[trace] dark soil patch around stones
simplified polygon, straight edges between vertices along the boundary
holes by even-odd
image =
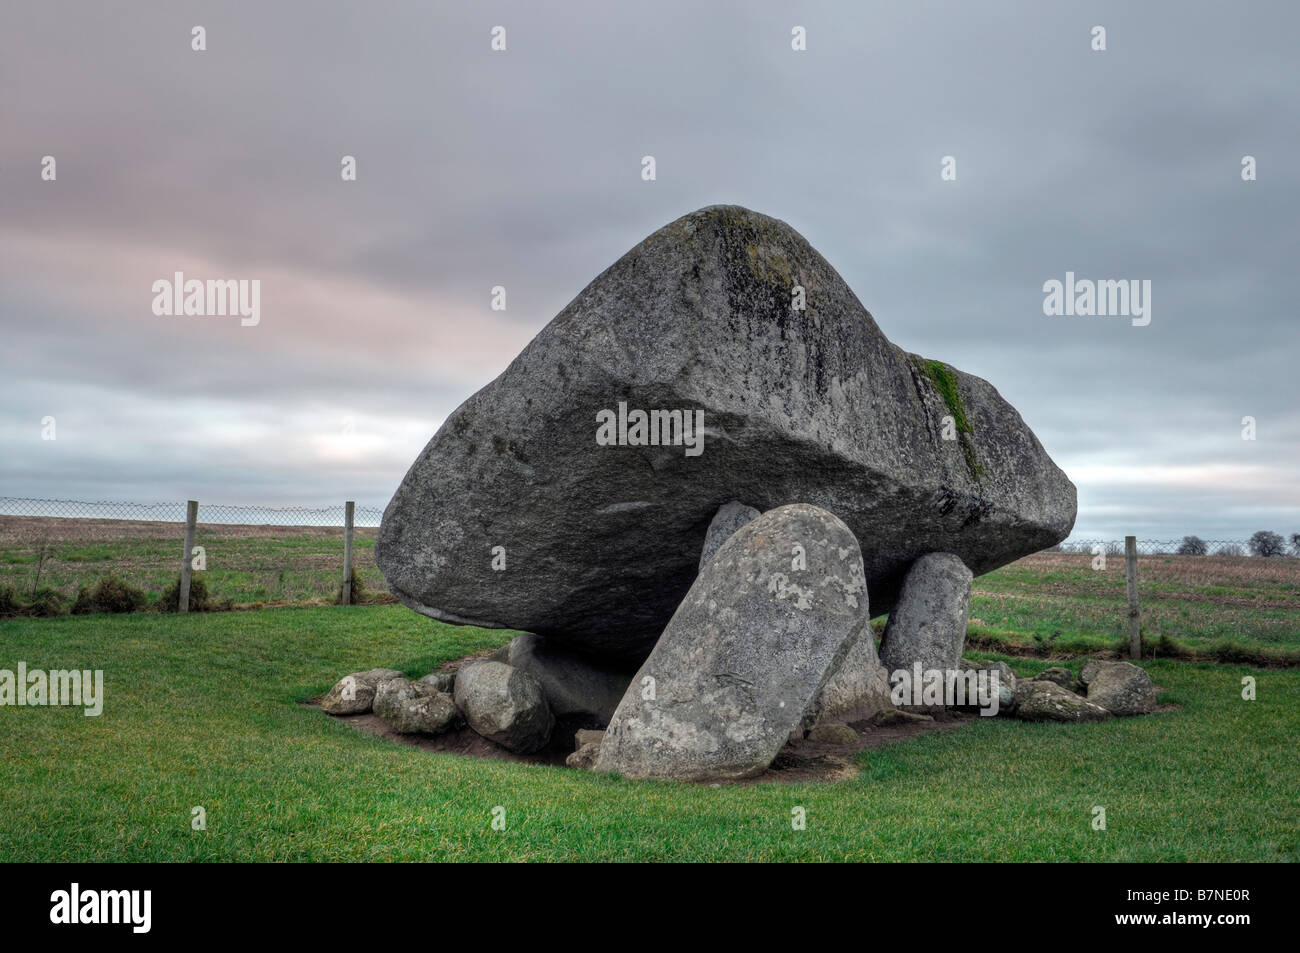
[[[920,721],[884,727],[874,726],[867,722],[857,722],[850,725],[857,733],[857,740],[849,745],[806,741],[788,744],[780,751],[769,768],[755,777],[733,781],[713,782],[714,786],[778,783],[840,782],[855,779],[861,771],[855,759],[859,753],[906,741],[934,731],[950,731],[962,728],[979,715],[943,710],[934,721]],[[515,754],[485,739],[467,727],[435,736],[411,735],[398,733],[372,712],[353,716],[332,716],[362,732],[412,746],[424,751],[519,763],[564,766],[565,758],[573,751],[572,730],[558,725],[551,746],[542,751],[527,755]]]
[[[859,735],[853,744],[834,744],[804,740],[786,745],[766,771],[756,777],[727,783],[746,785],[761,783],[799,783],[853,780],[860,772],[861,766],[856,763],[858,754],[909,740],[931,732],[957,730],[968,724],[977,714],[943,711],[934,720],[911,722],[890,726],[876,726],[864,721],[849,724]]]

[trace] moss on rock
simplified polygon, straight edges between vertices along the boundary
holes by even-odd
[[[924,359],[916,355],[911,355],[912,362],[917,369],[932,385],[942,398],[952,417],[969,471],[976,482],[982,482],[984,469],[979,462],[971,437],[973,428],[965,412],[956,374],[951,367],[940,361]]]

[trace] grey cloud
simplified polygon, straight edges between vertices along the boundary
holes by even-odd
[[[433,425],[494,373],[594,276],[653,229],[700,205],[733,201],[791,221],[839,269],[894,342],[988,378],[1017,406],[1057,459],[1087,475],[1097,460],[1164,471],[1238,464],[1240,417],[1260,419],[1256,463],[1275,476],[1300,470],[1300,431],[1292,382],[1300,340],[1293,235],[1300,204],[1293,45],[1300,13],[1288,2],[1253,3],[1247,15],[1224,4],[696,4],[432,5],[407,2],[336,10],[304,3],[153,4],[117,9],[91,4],[9,4],[0,15],[0,147],[1,257],[5,434],[28,434],[31,415],[64,397],[89,403],[75,412],[130,422],[124,437],[54,463],[23,437],[6,449],[3,487],[84,487],[88,460],[110,494],[151,496],[205,481],[232,496],[311,501],[361,485],[381,505],[402,475],[405,443],[353,466],[295,458],[293,430],[340,405],[392,419],[393,433]],[[1179,482],[1129,484],[1114,473],[1080,480],[1079,533],[1244,535],[1256,529],[1296,530],[1296,500],[1259,507],[1247,491]],[[138,280],[170,273],[171,259],[204,261],[243,277],[269,273],[330,289],[334,302],[297,298],[250,336],[142,320]],[[1043,317],[1041,283],[1065,274],[1152,279],[1155,314],[1150,328],[1132,328],[1120,319]],[[210,408],[212,437],[235,465],[208,471],[163,437],[145,436],[150,410],[180,401]],[[239,447],[230,421],[265,420],[267,407],[282,415],[283,439]],[[116,283],[95,271],[96,248],[131,275]],[[38,180],[39,157],[52,152],[60,161],[57,185]],[[1107,25],[1110,50],[1094,55],[1086,46],[1092,24]],[[488,28],[507,25],[510,51],[488,51]],[[1240,156],[1258,156],[1260,182],[1240,182]],[[338,181],[341,155],[358,156],[359,181]],[[789,51],[792,24],[808,26],[809,52]],[[509,311],[488,312],[489,288],[507,286]],[[939,182],[939,157],[957,156],[958,182]],[[189,27],[207,26],[209,51],[189,51]],[[659,181],[639,181],[641,155],[656,155]]]

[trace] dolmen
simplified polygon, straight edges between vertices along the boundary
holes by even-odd
[[[1064,540],[1076,519],[1076,490],[1016,412],[987,381],[894,346],[833,267],[785,222],[736,206],[711,206],[684,216],[653,233],[597,277],[532,340],[500,376],[454,410],[415,460],[385,511],[376,542],[376,560],[392,593],[414,611],[448,623],[520,630],[506,655],[449,693],[461,717],[524,698],[526,747],[579,723],[585,742],[576,763],[633,777],[703,780],[751,777],[767,768],[783,744],[822,723],[859,721],[892,704],[884,668],[961,668],[971,578]],[[484,736],[511,743],[511,727],[481,717]],[[441,699],[412,715],[409,723],[448,715]],[[879,654],[869,620],[890,614]]]

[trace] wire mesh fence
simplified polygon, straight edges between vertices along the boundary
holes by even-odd
[[[186,502],[101,502],[0,497],[0,614],[51,615],[95,605],[78,596],[110,578],[142,593],[130,608],[175,606],[185,547]],[[1203,541],[1190,536],[1181,540],[1138,540],[1143,639],[1166,635],[1202,641],[1227,638],[1300,645],[1300,558],[1259,558],[1260,539]],[[191,564],[199,596],[193,608],[329,603],[339,600],[343,578],[345,505],[266,507],[199,503],[194,543],[202,561]],[[971,625],[1039,634],[1079,632],[1122,639],[1127,615],[1124,540],[1074,539],[975,579],[971,605]],[[374,562],[374,540],[383,510],[359,505],[354,511],[353,562],[358,590],[352,601],[393,601]],[[1265,533],[1268,551],[1288,556],[1296,552],[1295,541]]]
[[[189,558],[196,591],[195,608],[336,602],[343,582],[345,503],[320,507],[287,507],[199,504],[193,553],[185,553],[186,502],[137,503],[0,497],[0,611],[36,607],[32,614],[51,615],[89,603],[77,595],[109,578],[141,591],[144,606],[175,607],[183,562]],[[373,544],[382,509],[357,505],[354,510],[353,563],[357,585],[352,601],[388,601],[389,597],[373,558]]]
[[[185,523],[186,501],[146,503],[114,501],[86,501],[0,497],[0,516],[141,522],[158,522]],[[260,526],[342,527],[344,523],[345,504],[312,508],[296,506],[283,507],[211,504],[202,505],[202,521],[206,523]],[[378,527],[383,512],[381,508],[357,506],[354,521],[357,527]]]
[[[1226,660],[1234,657],[1235,647],[1247,646],[1281,655],[1300,653],[1300,561],[1278,533],[1245,540],[1136,540],[1135,566],[1139,638],[1146,652],[1152,645],[1169,655],[1173,644]],[[1045,652],[1071,645],[1080,650],[1132,645],[1133,633],[1129,625],[1128,568],[1124,540],[1079,539],[1024,558],[974,581],[970,612],[971,631],[1008,632],[1030,636]]]
[[[1281,534],[1265,532],[1258,535],[1266,538],[1239,540],[1205,540],[1192,536],[1176,540],[1137,540],[1138,554],[1144,556],[1171,556],[1282,557],[1300,557],[1300,533],[1289,540]],[[1125,540],[1082,539],[1066,541],[1046,551],[1112,556],[1125,554]]]

